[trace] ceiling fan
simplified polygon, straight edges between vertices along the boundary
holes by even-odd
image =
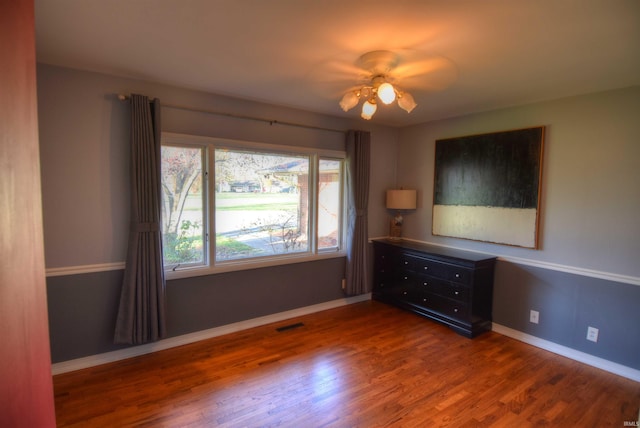
[[[414,50],[376,50],[361,55],[353,62],[337,59],[325,63],[318,72],[318,76],[322,76],[321,80],[330,85],[343,96],[339,104],[344,111],[348,111],[363,100],[361,118],[369,120],[376,111],[379,103],[390,104],[397,100],[398,106],[409,113],[418,105],[409,91],[434,91],[444,89],[452,84],[457,76],[457,70],[453,62],[441,56],[426,55]]]

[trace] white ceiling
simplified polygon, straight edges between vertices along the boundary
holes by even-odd
[[[372,120],[381,124],[400,126],[493,109],[640,84],[640,0],[397,0],[393,1],[359,0],[35,0],[37,55],[40,62],[165,83],[183,87],[345,117],[359,117],[358,107],[345,114],[338,105],[342,92],[354,83],[344,73],[337,79],[335,64],[352,64],[365,52],[382,49],[412,52],[412,58],[445,57],[450,65],[445,84],[429,85],[438,73],[421,75],[418,79],[429,89],[407,88],[419,105],[410,115],[393,105],[380,108]],[[411,69],[411,60],[404,65]]]

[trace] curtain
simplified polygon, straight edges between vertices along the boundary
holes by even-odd
[[[131,110],[131,137],[130,158],[131,202],[129,240],[119,308],[114,337],[115,343],[130,344],[141,344],[157,340],[165,336],[165,285],[160,224],[161,201],[160,174],[160,104],[157,99],[151,104],[146,96],[132,95],[130,100]]]
[[[346,282],[345,293],[350,296],[366,293],[370,291],[367,262],[368,256],[368,218],[367,211],[368,207],[370,160],[370,133],[362,131],[348,131],[346,145],[347,157],[347,172],[346,177],[348,197],[347,257],[346,262]]]

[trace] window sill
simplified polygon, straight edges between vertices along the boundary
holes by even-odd
[[[165,271],[165,276],[166,280],[171,280],[210,275],[238,271],[299,263],[303,263],[316,261],[335,258],[346,257],[346,251],[336,251],[334,252],[325,252],[317,254],[313,254],[289,255],[285,257],[273,257],[261,259],[231,261],[220,263],[214,266],[201,266]]]

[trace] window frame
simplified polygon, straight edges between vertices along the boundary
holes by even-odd
[[[161,145],[192,147],[202,147],[204,151],[203,174],[203,182],[206,189],[206,197],[203,192],[203,209],[207,224],[203,225],[206,239],[203,264],[185,266],[165,267],[165,278],[175,279],[266,267],[313,261],[346,256],[347,203],[345,186],[346,152],[309,147],[301,147],[290,145],[279,145],[222,138],[198,136],[177,133],[163,132],[161,136]],[[307,251],[221,261],[216,262],[215,189],[215,149],[222,149],[297,156],[309,156],[309,242]],[[337,248],[318,249],[318,221],[319,163],[321,159],[337,160],[341,161],[339,206],[340,218],[338,244]]]

